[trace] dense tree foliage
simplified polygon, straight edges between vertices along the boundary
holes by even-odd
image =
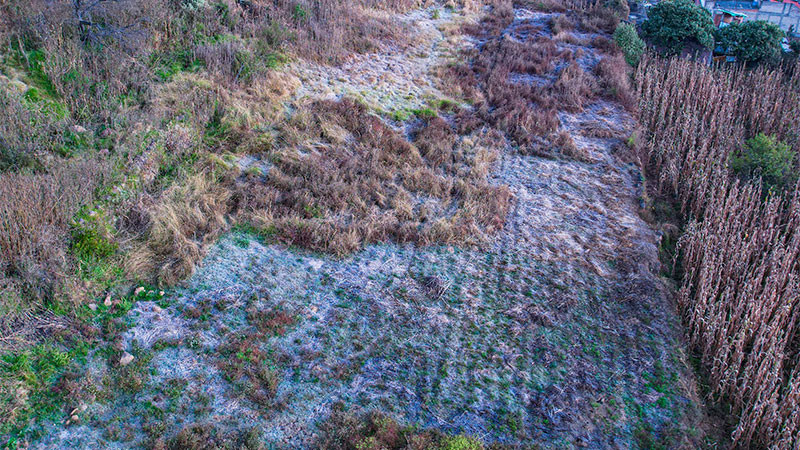
[[[731,167],[733,171],[745,180],[761,178],[765,192],[775,190],[782,191],[793,186],[797,179],[795,168],[795,153],[789,145],[778,140],[773,136],[759,134],[746,142],[745,148],[731,156]]]
[[[781,40],[784,36],[783,32],[777,25],[764,21],[750,21],[740,24],[734,24],[717,31],[717,40],[720,46],[729,54],[734,56],[740,61],[750,64],[765,62],[778,62],[781,54]]]
[[[710,48],[714,47],[714,26],[710,12],[690,0],[666,0],[654,6],[648,13],[648,18],[641,27],[645,37],[658,48],[671,55],[677,54],[688,44],[697,43],[703,47]]]

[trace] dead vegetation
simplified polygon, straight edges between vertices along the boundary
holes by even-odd
[[[729,402],[739,419],[732,434],[733,445],[748,448],[756,447],[789,448],[800,442],[798,361],[798,321],[800,289],[797,282],[800,241],[797,222],[800,199],[796,185],[784,194],[773,192],[765,202],[761,185],[737,181],[728,165],[732,151],[743,146],[745,139],[760,133],[775,135],[796,150],[798,142],[792,111],[797,111],[798,70],[791,75],[765,69],[749,71],[716,70],[686,61],[647,59],[640,64],[636,79],[641,109],[640,120],[646,131],[640,153],[641,162],[656,186],[654,191],[675,200],[689,222],[679,244],[678,260],[684,276],[678,298],[693,348],[699,355],[714,397]]]
[[[411,427],[403,427],[390,417],[378,412],[356,414],[352,412],[348,412],[342,403],[334,405],[330,418],[322,426],[318,437],[315,443],[315,447],[333,450],[352,450],[371,449],[402,450],[501,450],[508,447],[498,444],[494,444],[486,447],[478,440],[464,436],[449,436],[434,430],[417,430]]]
[[[71,225],[80,208],[90,202],[97,188],[102,185],[106,166],[94,160],[77,160],[54,169],[49,173],[8,173],[0,177],[0,282],[4,292],[2,309],[4,313],[0,322],[13,318],[15,312],[24,311],[27,303],[49,301],[62,292],[63,282],[69,272],[67,261],[67,250],[70,240]],[[11,300],[16,297],[18,302],[15,306]]]
[[[386,13],[418,6],[416,2],[401,0],[386,2],[305,1],[253,2],[149,2],[126,0],[118,2],[66,3],[37,1],[2,7],[4,24],[0,107],[0,183],[4,192],[0,260],[3,291],[23,309],[37,308],[57,295],[64,299],[85,297],[69,287],[76,284],[70,224],[82,206],[104,210],[103,239],[120,250],[103,251],[104,258],[124,252],[128,276],[171,284],[189,275],[208,243],[231,225],[239,200],[226,174],[231,163],[216,156],[225,152],[255,153],[268,151],[273,136],[263,125],[281,120],[284,98],[300,81],[276,74],[275,70],[293,57],[335,64],[355,52],[368,52],[390,41],[401,47],[409,33]],[[305,217],[298,226],[288,214],[278,226],[298,236],[288,241],[302,243],[308,225],[328,234],[328,239],[344,238],[341,226],[312,224]],[[474,221],[491,221],[484,211],[449,223],[462,231]],[[368,241],[388,236],[385,230],[367,231],[363,223],[359,227]],[[117,183],[112,194],[94,195],[108,178]],[[422,184],[435,182],[418,167],[413,176]],[[442,223],[437,228],[439,235],[457,235]],[[478,4],[467,1],[455,5],[474,9]],[[340,249],[356,249],[353,238]],[[395,202],[400,209],[406,208],[401,195]],[[464,198],[482,194],[466,189]],[[422,232],[426,239],[439,239],[431,232]],[[318,242],[315,248],[332,247]]]
[[[165,191],[154,205],[144,211],[138,211],[145,222],[146,229],[142,241],[131,253],[127,261],[128,272],[142,276],[155,275],[164,284],[171,285],[191,274],[195,265],[204,254],[204,249],[220,235],[230,225],[227,215],[231,210],[231,192],[222,185],[208,176],[196,175],[188,179],[184,185],[174,186]]]
[[[610,33],[619,21],[604,8],[596,8],[594,4],[577,5],[581,10],[551,16],[547,23],[539,24],[526,19],[513,27],[514,7],[526,7],[535,10],[566,11],[562,5],[544,5],[539,3],[502,1],[494,3],[490,13],[477,24],[464,26],[463,31],[484,42],[478,48],[470,50],[463,55],[465,62],[452,64],[440,69],[444,89],[471,102],[478,117],[505,133],[520,151],[542,155],[553,155],[552,146],[560,144],[568,145],[563,154],[574,152],[567,140],[559,136],[557,110],[578,112],[601,95],[615,101],[630,109],[636,105],[630,92],[627,65],[617,65],[621,57],[620,52],[610,40],[599,35],[592,43],[600,46],[598,50],[608,54],[592,69],[588,70],[580,60],[584,54],[585,48],[572,49],[563,44],[588,45],[570,32],[580,27],[589,32]]]
[[[424,244],[469,242],[502,226],[511,196],[506,188],[489,185],[487,177],[489,166],[497,157],[496,137],[489,132],[480,132],[460,140],[451,126],[437,116],[423,122],[412,144],[362,105],[350,100],[314,102],[299,109],[289,121],[281,127],[281,140],[286,144],[267,155],[271,165],[265,176],[248,177],[240,186],[245,212],[254,223],[290,244],[340,254],[352,252],[367,243],[390,240]]]

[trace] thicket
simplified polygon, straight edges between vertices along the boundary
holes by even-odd
[[[735,447],[795,448],[800,442],[800,304],[800,231],[800,190],[783,175],[798,173],[794,155],[800,143],[794,120],[800,108],[798,73],[764,68],[721,70],[679,59],[665,60],[646,57],[640,64],[635,77],[640,100],[639,120],[645,131],[638,156],[658,195],[675,199],[688,222],[679,243],[678,262],[684,272],[677,301],[688,329],[690,343],[709,382],[711,394],[721,401],[729,403],[737,422],[731,438]]]

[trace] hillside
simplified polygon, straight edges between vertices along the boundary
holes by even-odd
[[[13,448],[520,448],[695,448],[725,443],[718,420],[709,416],[684,332],[672,282],[663,275],[662,232],[645,212],[649,200],[635,142],[642,136],[631,68],[610,36],[620,21],[609,8],[588,8],[588,2],[519,2],[338,5],[337,12],[322,3],[226,2],[173,5],[139,22],[142,4],[127,1],[95,11],[92,20],[119,20],[116,31],[143,30],[115,43],[107,61],[90,52],[58,57],[58,35],[34,28],[7,49],[0,77],[5,137],[0,194],[2,261],[0,440]],[[7,17],[29,18],[19,7]]]

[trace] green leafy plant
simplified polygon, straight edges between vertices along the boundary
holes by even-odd
[[[449,437],[442,441],[441,450],[483,450],[483,446],[479,440],[462,435]]]
[[[80,258],[90,260],[106,258],[114,253],[117,248],[117,244],[113,241],[112,234],[112,228],[102,211],[84,209],[78,214],[72,224],[72,249],[74,254]]]
[[[784,33],[777,25],[761,20],[729,25],[717,31],[717,41],[725,52],[736,57],[740,61],[748,64],[765,63],[778,63],[782,52],[781,43]]]
[[[646,48],[646,46],[644,42],[638,35],[634,26],[626,23],[621,23],[614,32],[613,36],[614,40],[623,52],[626,62],[632,66],[637,66]]]
[[[652,7],[648,14],[648,19],[642,25],[643,35],[659,49],[670,55],[678,54],[689,44],[695,43],[709,49],[714,46],[714,26],[710,12],[698,5],[693,0],[666,0]]]
[[[750,180],[760,177],[766,192],[777,190],[782,191],[793,186],[797,180],[796,161],[796,153],[786,144],[778,140],[774,137],[759,133],[758,135],[746,142],[745,148],[733,154],[730,163],[731,169],[743,179]]]
[[[308,14],[307,10],[299,3],[295,5],[293,12],[293,16],[295,20],[299,22],[303,21],[307,18]]]

